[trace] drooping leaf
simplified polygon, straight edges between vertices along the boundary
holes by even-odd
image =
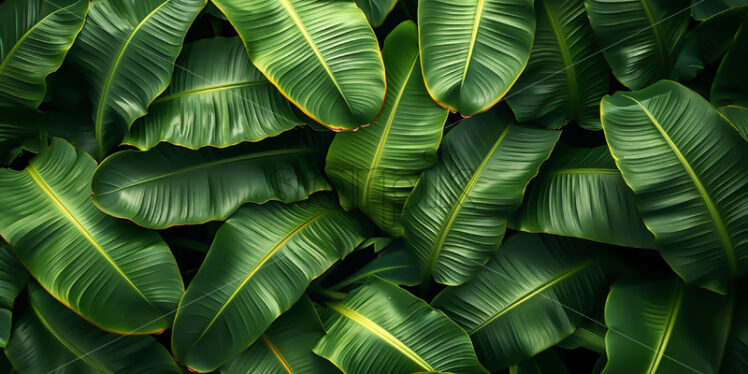
[[[745,83],[748,79],[748,72],[746,71],[745,64],[748,59],[748,17],[746,17],[739,29],[730,47],[721,62],[711,87],[710,100],[715,106],[734,105],[748,106],[748,89]]]
[[[280,91],[311,118],[332,129],[349,130],[374,121],[384,102],[386,84],[383,64],[376,38],[363,13],[353,1],[274,0],[211,0],[223,12],[242,38],[253,63]]]
[[[557,352],[552,348],[551,348],[519,364],[511,366],[509,369],[509,374],[570,374],[570,372]]]
[[[373,27],[377,27],[381,26],[387,16],[394,8],[398,0],[355,0],[355,2],[360,9],[364,12],[369,22]]]
[[[252,346],[234,358],[221,368],[221,374],[237,374],[256,373],[269,374],[310,373],[320,374],[341,372],[330,363],[311,352],[316,343],[325,333],[318,315],[310,299],[303,295],[300,300],[288,311],[279,317],[261,336]]]
[[[0,234],[10,243],[19,259],[39,283],[57,299],[97,326],[107,330],[122,333],[151,333],[163,330],[170,325],[169,313],[176,306],[183,292],[183,285],[174,259],[168,248],[158,234],[103,214],[92,204],[89,184],[96,164],[87,154],[78,152],[70,145],[56,138],[50,147],[32,160],[23,171],[0,169],[0,206],[4,207],[0,219]]]
[[[748,148],[743,140],[706,100],[684,86],[671,81],[661,81],[643,90],[632,92],[620,92],[604,98],[601,105],[604,130],[610,150],[627,184],[632,188],[642,219],[655,236],[655,244],[671,267],[686,281],[721,293],[725,292],[731,282],[748,271],[748,177]]]
[[[11,251],[10,247],[2,240],[0,240],[0,347],[4,348],[8,342],[11,330],[11,320],[13,305],[15,299],[27,283],[28,278],[28,274],[26,270]]]
[[[608,92],[610,84],[610,71],[604,59],[595,46],[591,28],[584,9],[583,0],[538,0],[536,4],[537,26],[532,52],[527,67],[506,97],[507,102],[514,112],[518,121],[523,122],[533,121],[548,128],[559,128],[574,119],[583,129],[600,130],[599,111],[599,102],[602,96]]]
[[[0,4],[0,106],[36,108],[45,96],[47,86],[45,80],[46,76],[58,69],[81,29],[88,9],[88,0],[9,0]]]
[[[168,89],[150,106],[148,115],[134,124],[124,142],[146,151],[162,141],[193,149],[209,146],[226,147],[244,141],[257,141],[270,136],[274,136],[295,126],[303,124],[293,113],[290,104],[250,62],[243,44],[237,37],[201,40],[186,46],[176,63],[180,68],[176,70]]]
[[[445,289],[433,299],[432,306],[442,310],[470,334],[479,358],[491,371],[498,371],[527,359],[554,345],[570,335],[588,312],[601,302],[608,288],[607,278],[612,274],[612,263],[605,253],[581,240],[520,233],[509,238],[493,256],[486,266],[471,280],[464,285]]]
[[[510,112],[504,108],[497,108],[487,113],[467,120],[447,134],[442,145],[440,160],[436,165],[424,172],[406,204],[403,212],[404,234],[408,250],[414,255],[423,278],[432,277],[437,282],[449,285],[459,285],[468,280],[499,246],[505,232],[507,217],[519,208],[526,185],[537,173],[541,163],[548,158],[559,136],[559,131],[538,129],[513,123]]]
[[[691,13],[694,18],[698,20],[704,20],[713,16],[730,8],[741,6],[748,3],[746,0],[692,0],[692,4]]]
[[[345,372],[350,374],[369,373],[403,373],[424,372],[487,373],[478,361],[468,336],[442,313],[432,308],[426,303],[393,284],[377,278],[370,278],[361,288],[348,295],[342,302],[329,304],[332,315],[325,323],[327,333],[316,345],[314,352],[328,359]]]
[[[543,167],[539,175],[528,187],[522,206],[509,222],[509,226],[515,229],[530,232],[539,232],[580,238],[630,247],[643,248],[654,248],[654,238],[643,224],[634,201],[634,195],[624,181],[607,147],[603,146],[594,148],[583,148],[559,147]]]
[[[660,0],[585,0],[585,4],[594,34],[614,75],[622,84],[631,89],[641,89],[661,79],[669,77],[675,60],[678,48],[685,36],[689,18],[689,4],[684,1]]]
[[[300,130],[258,143],[246,143],[224,149],[207,148],[192,150],[164,144],[148,151],[124,151],[116,153],[102,162],[93,177],[92,184],[95,204],[108,214],[132,220],[142,226],[153,228],[164,228],[175,225],[195,224],[213,220],[223,220],[246,202],[262,203],[271,200],[290,202],[306,199],[313,192],[330,189],[323,172],[323,162],[328,137],[311,131]]]
[[[421,53],[423,72],[426,86],[430,94],[440,105],[467,116],[473,115],[487,110],[503,98],[515,82],[527,64],[532,47],[535,30],[535,19],[532,0],[471,0],[465,1],[425,0],[418,2],[419,45]]]
[[[312,195],[309,200],[287,205],[277,202],[260,205],[249,204],[237,211],[219,230],[204,262],[185,293],[176,316],[172,339],[173,350],[177,358],[188,367],[200,371],[214,370],[233,356],[251,345],[276,318],[295,303],[312,280],[321,274],[337,260],[353,250],[369,233],[368,227],[356,217],[343,212],[330,195]]]
[[[744,139],[748,141],[748,107],[744,107],[735,105],[728,105],[721,107],[718,109],[720,113],[741,135]]]
[[[357,131],[336,134],[327,156],[326,171],[332,182],[337,188],[344,209],[360,208],[381,228],[394,236],[400,236],[402,232],[401,211],[406,199],[416,182],[421,171],[436,162],[436,151],[442,138],[442,131],[448,112],[430,99],[423,83],[419,60],[416,24],[406,21],[393,30],[385,41],[383,56],[387,73],[388,93],[382,113],[372,125]]]
[[[676,60],[671,75],[672,79],[682,82],[690,81],[708,65],[715,63],[727,50],[734,38],[735,34],[748,12],[748,4],[722,12],[710,17],[688,32]]]
[[[613,284],[605,308],[605,321],[609,328],[606,338],[607,364],[602,374],[632,373],[673,374],[692,373],[717,373],[719,363],[724,351],[733,315],[729,298],[695,287],[688,286],[675,277],[663,280],[625,279]]]
[[[59,303],[35,283],[30,283],[28,292],[29,302],[25,311],[14,321],[13,334],[6,350],[6,354],[20,373],[36,374],[59,373],[91,374],[110,373],[164,373],[177,374],[181,373],[168,351],[153,338],[148,336],[123,336],[109,333],[95,327]]]
[[[146,114],[148,105],[167,87],[186,32],[199,12],[206,5],[206,0],[93,0],[86,22],[70,54],[70,61],[88,82],[93,111],[92,115],[97,142],[98,159],[102,159],[110,149],[120,143],[135,120]]]
[[[421,280],[415,262],[410,253],[406,251],[402,240],[397,240],[384,250],[380,252],[378,257],[344,280],[330,288],[336,290],[342,289],[351,285],[363,282],[371,276],[376,276],[396,284],[411,286],[418,284]]]

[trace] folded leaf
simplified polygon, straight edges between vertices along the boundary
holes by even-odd
[[[748,90],[744,82],[748,81],[748,73],[745,68],[745,62],[748,61],[748,18],[744,18],[744,21],[738,30],[731,45],[720,64],[711,87],[710,99],[715,106],[734,105],[748,106]]]
[[[607,147],[602,146],[594,148],[558,148],[541,170],[539,176],[529,185],[522,206],[509,222],[509,226],[515,229],[530,232],[539,232],[580,238],[630,247],[643,248],[654,248],[654,238],[643,224],[634,201],[634,195],[624,181]]]
[[[150,106],[148,115],[134,124],[124,142],[146,151],[160,142],[167,142],[189,148],[195,149],[207,146],[226,147],[244,141],[257,141],[280,133],[304,123],[295,117],[290,104],[250,62],[243,44],[239,38],[224,38],[220,37],[198,41],[186,46],[176,63],[180,68],[176,70],[169,88]]]
[[[459,285],[468,280],[498,247],[505,232],[507,217],[519,208],[526,185],[537,173],[541,163],[548,158],[559,136],[559,131],[540,129],[514,124],[509,111],[501,107],[490,112],[465,121],[449,133],[443,143],[439,163],[423,173],[416,187],[408,199],[403,211],[404,235],[407,247],[414,255],[423,278],[433,277],[436,282],[451,285]]]
[[[361,288],[347,296],[342,302],[329,304],[332,315],[325,323],[327,333],[316,345],[314,352],[326,358],[347,373],[404,373],[423,372],[488,373],[477,360],[472,344],[466,334],[442,313],[432,308],[426,303],[393,284],[377,278],[371,278]]]
[[[88,7],[88,0],[9,0],[0,4],[0,106],[36,108],[40,104],[46,93],[46,76],[57,70],[62,63],[73,42],[83,26]]]
[[[103,214],[92,204],[89,184],[96,164],[87,154],[78,152],[70,145],[56,138],[50,147],[32,160],[23,171],[0,169],[0,206],[4,207],[0,219],[0,233],[12,246],[18,258],[41,285],[57,299],[94,324],[106,330],[121,333],[153,333],[166,329],[170,324],[169,314],[176,306],[183,292],[182,281],[175,261],[167,246],[158,234]]]
[[[608,278],[613,271],[611,259],[585,241],[520,233],[508,239],[487,264],[474,278],[464,285],[443,290],[432,302],[433,306],[440,309],[470,334],[479,358],[491,371],[498,371],[527,359],[554,345],[570,335],[588,312],[601,302],[608,288]]]
[[[330,189],[322,171],[328,137],[311,131],[297,131],[259,143],[246,143],[225,149],[205,148],[198,150],[190,150],[165,143],[148,151],[124,151],[116,153],[102,162],[93,177],[92,184],[95,204],[108,214],[129,219],[147,228],[163,228],[175,225],[196,224],[214,220],[223,220],[246,202],[262,203],[271,200],[290,202],[306,199],[313,192]]]
[[[0,240],[0,347],[5,347],[9,339],[11,328],[11,318],[14,300],[25,286],[28,279],[28,273],[12,252],[10,248],[4,241]]]
[[[173,352],[180,361],[193,370],[204,371],[214,370],[236,354],[250,346],[280,314],[287,310],[296,302],[313,279],[321,274],[336,261],[354,249],[369,233],[368,227],[355,217],[342,211],[330,195],[313,195],[309,200],[289,205],[273,202],[261,205],[246,205],[235,213],[220,228],[204,262],[185,293],[176,316],[172,339]]]
[[[372,125],[354,132],[336,134],[327,156],[326,172],[337,189],[344,209],[360,208],[381,228],[394,236],[402,235],[402,223],[400,217],[403,205],[418,178],[419,173],[437,160],[436,151],[442,138],[442,131],[448,112],[432,101],[425,90],[420,69],[416,25],[409,20],[394,29],[386,39],[383,54],[387,73],[388,93],[382,113]]]
[[[375,27],[381,26],[387,16],[394,8],[398,0],[354,0],[358,7],[362,9],[370,24]]]
[[[682,85],[671,81],[661,81],[643,90],[632,92],[620,92],[604,98],[601,105],[603,126],[610,150],[627,184],[632,188],[643,221],[654,234],[656,246],[675,272],[688,282],[723,294],[732,282],[748,271],[748,209],[748,177],[748,149],[745,142],[705,99]]]
[[[242,38],[253,63],[280,91],[310,117],[329,128],[341,130],[355,129],[374,120],[381,108],[384,101],[386,84],[383,64],[377,40],[363,13],[353,1],[276,0],[211,0],[223,12]]]
[[[532,0],[471,0],[465,1],[427,0],[418,2],[419,45],[421,53],[423,73],[427,88],[433,99],[445,107],[467,116],[485,111],[502,99],[516,81],[528,62],[535,32],[535,19]]]

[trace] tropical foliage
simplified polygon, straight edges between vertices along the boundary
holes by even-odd
[[[18,373],[328,373],[373,374],[427,373],[598,374],[748,374],[748,4],[743,0],[13,0],[0,1],[0,334],[0,371]]]

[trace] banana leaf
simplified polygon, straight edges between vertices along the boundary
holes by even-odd
[[[735,105],[729,105],[718,108],[720,113],[740,134],[744,140],[748,141],[748,107],[744,107]]]
[[[356,5],[364,12],[370,24],[374,27],[378,27],[382,25],[387,16],[394,8],[397,3],[397,0],[355,0]]]
[[[735,7],[741,6],[748,3],[748,1],[744,0],[692,0],[692,4],[691,13],[694,18],[698,20],[705,20],[726,10]]]
[[[748,90],[745,83],[748,79],[748,73],[745,68],[745,64],[748,59],[748,17],[745,17],[743,22],[734,38],[731,45],[720,64],[711,87],[710,100],[715,106],[732,105],[739,105],[744,107],[748,106]]]
[[[0,240],[0,347],[4,348],[10,339],[13,304],[15,299],[25,286],[28,279],[28,274],[26,270],[11,251],[9,247],[4,241]]]

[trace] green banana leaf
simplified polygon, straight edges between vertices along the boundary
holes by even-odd
[[[261,203],[271,200],[290,202],[306,199],[313,192],[330,189],[322,170],[327,143],[327,135],[304,129],[258,143],[246,143],[224,149],[207,148],[192,150],[164,144],[145,152],[128,150],[116,153],[104,160],[94,173],[92,184],[94,203],[107,214],[131,220],[144,227],[161,229],[175,225],[196,224],[214,220],[224,220],[245,202]]]
[[[414,260],[411,256],[405,249],[404,244],[402,240],[397,240],[384,250],[380,252],[378,257],[367,264],[365,266],[342,281],[329,288],[333,290],[339,290],[354,284],[361,283],[372,276],[376,276],[398,285],[414,286],[418,284],[421,280],[419,273]]]
[[[348,295],[342,302],[327,304],[332,314],[325,324],[327,333],[314,348],[315,353],[329,360],[347,374],[372,373],[450,372],[463,374],[478,373],[488,373],[478,362],[472,345],[466,333],[443,314],[404,290],[389,282],[372,277],[362,287]]]
[[[529,59],[535,31],[535,18],[532,0],[469,0],[463,1],[430,0],[418,2],[419,45],[421,53],[421,63],[426,86],[432,98],[443,106],[467,117],[487,110],[503,98],[525,68]]]
[[[91,87],[92,115],[97,143],[97,159],[102,160],[110,149],[119,144],[127,133],[133,121],[146,114],[148,106],[167,86],[171,78],[175,60],[181,49],[183,40],[188,29],[205,4],[207,0],[95,0],[91,2],[87,20],[70,54],[70,61],[88,82]]]
[[[249,348],[230,361],[220,369],[222,374],[242,374],[251,373],[274,374],[301,373],[320,374],[341,372],[329,362],[312,353],[312,349],[316,343],[325,333],[318,315],[310,299],[306,296],[302,296],[300,300],[288,311],[282,315],[262,334],[260,339]]]
[[[92,204],[89,183],[96,164],[87,154],[77,151],[66,142],[55,138],[50,147],[35,157],[23,171],[0,169],[0,206],[4,207],[0,219],[0,234],[12,246],[17,257],[41,285],[56,298],[86,319],[103,329],[119,333],[152,333],[161,331],[170,326],[169,313],[175,308],[184,290],[174,257],[158,234],[103,214]]]
[[[612,285],[605,307],[605,321],[609,327],[606,337],[607,364],[602,374],[635,373],[667,374],[700,373],[717,373],[727,340],[733,314],[730,299],[700,288],[688,286],[674,277],[665,280],[624,279]]]
[[[532,121],[547,128],[559,128],[565,125],[568,121],[575,120],[581,127],[592,130],[600,130],[599,109],[599,102],[603,95],[609,91],[610,83],[610,71],[603,57],[595,47],[591,28],[584,9],[583,0],[537,0],[536,5],[537,27],[532,51],[527,67],[507,95],[506,100],[520,123]]]
[[[277,317],[296,302],[313,279],[321,274],[336,261],[351,251],[370,234],[369,227],[356,217],[340,210],[334,198],[326,194],[317,194],[308,200],[289,205],[273,202],[261,205],[248,204],[234,213],[219,230],[205,260],[185,293],[176,316],[172,337],[172,347],[177,358],[191,369],[204,372],[214,370],[238,353],[250,346]]]
[[[605,353],[605,335],[607,332],[607,326],[603,323],[604,317],[601,308],[601,313],[596,313],[591,316],[582,322],[570,336],[555,346],[567,349],[573,349],[584,348],[597,353]]]
[[[73,374],[130,373],[168,373],[177,374],[181,373],[168,351],[153,338],[148,336],[121,336],[98,329],[59,303],[36,284],[31,282],[28,289],[29,301],[25,311],[14,322],[13,334],[6,350],[7,356],[20,373],[28,374],[67,373]]]
[[[714,63],[725,53],[732,42],[737,31],[748,12],[748,4],[722,12],[710,17],[687,33],[675,63],[671,75],[672,79],[682,82],[686,82],[695,78],[705,67]]]
[[[748,272],[748,211],[748,154],[745,142],[705,99],[682,85],[671,81],[661,81],[643,90],[632,92],[619,92],[602,100],[601,109],[603,126],[608,145],[625,181],[632,188],[643,221],[654,234],[656,246],[670,266],[687,282],[724,294],[733,281]]]
[[[736,301],[735,311],[733,313],[732,325],[730,331],[730,335],[720,367],[719,374],[739,374],[748,372],[748,360],[745,359],[748,357],[748,303],[744,297]],[[735,297],[739,297],[746,294],[739,291],[735,293]]]
[[[721,115],[740,133],[744,140],[748,140],[748,107],[744,107],[735,105],[729,105],[718,108]]]
[[[585,4],[592,28],[599,45],[618,82],[631,89],[640,89],[670,75],[680,45],[685,36],[689,20],[689,4],[683,1],[663,0],[585,0]]]
[[[607,147],[602,146],[594,148],[582,148],[558,147],[549,160],[543,167],[539,175],[529,186],[521,207],[508,223],[512,229],[530,232],[541,232],[558,235],[568,236],[629,247],[644,248],[654,248],[654,238],[644,225],[638,213],[633,194],[624,181]]]
[[[88,7],[88,0],[8,0],[0,4],[0,106],[36,108],[44,98],[47,89],[45,78],[60,67],[73,42],[83,26]]]
[[[398,0],[355,0],[356,5],[364,12],[370,24],[374,27],[378,27],[382,25],[387,16],[394,8]]]
[[[715,106],[733,105],[748,106],[748,89],[745,82],[748,82],[748,73],[745,68],[745,64],[748,59],[748,17],[746,17],[737,32],[731,45],[720,64],[711,87],[710,100]]]
[[[552,348],[544,351],[530,359],[509,368],[509,374],[569,374],[571,373],[566,366],[557,352]]]
[[[692,4],[691,13],[694,18],[698,20],[705,20],[719,13],[731,8],[741,6],[748,3],[746,0],[692,0]]]
[[[402,232],[401,212],[406,199],[416,182],[421,171],[431,166],[437,159],[436,152],[442,137],[442,131],[448,112],[430,99],[423,83],[419,62],[416,24],[407,20],[394,29],[385,40],[383,55],[387,74],[388,93],[382,113],[371,125],[355,132],[337,133],[328,153],[325,170],[338,191],[342,206],[346,209],[360,208],[381,228],[393,236],[400,236]]]
[[[9,108],[0,107],[0,151],[7,151],[20,146],[26,141],[31,138],[38,135],[45,117],[43,113],[31,109]]]
[[[446,289],[439,293],[432,302],[432,306],[441,310],[470,334],[480,360],[490,371],[498,371],[519,363],[558,343],[573,333],[576,327],[596,305],[601,303],[608,289],[608,278],[614,273],[614,263],[606,253],[589,243],[580,240],[522,233],[518,233],[509,238],[495,254],[482,271],[466,284]]]
[[[283,132],[304,123],[295,117],[290,104],[250,62],[243,44],[239,38],[219,38],[196,41],[186,46],[176,63],[180,68],[176,71],[169,87],[149,108],[149,114],[136,122],[123,142],[146,151],[160,142],[166,142],[193,149],[209,146],[225,147],[245,141],[257,141]]]
[[[11,330],[11,325],[13,302],[25,286],[28,279],[28,273],[12,252],[10,248],[4,241],[0,240],[0,347],[4,348],[8,342]]]
[[[519,208],[526,185],[537,174],[541,163],[548,158],[559,136],[559,131],[534,128],[513,123],[510,112],[502,107],[465,121],[448,133],[443,143],[439,163],[423,173],[416,187],[406,202],[403,213],[404,233],[407,248],[415,257],[422,276],[427,282],[431,276],[436,282],[448,285],[459,285],[471,278],[488,259],[500,244],[506,228],[507,218]]]
[[[276,0],[211,0],[223,12],[242,38],[253,63],[281,93],[295,104],[308,116],[327,127],[337,130],[351,130],[373,121],[383,105],[386,88],[384,67],[376,38],[363,13],[353,1]]]
[[[355,250],[364,249],[369,247],[373,247],[375,253],[380,251],[388,246],[392,243],[394,239],[390,237],[373,237],[367,239],[359,245],[359,247]]]

